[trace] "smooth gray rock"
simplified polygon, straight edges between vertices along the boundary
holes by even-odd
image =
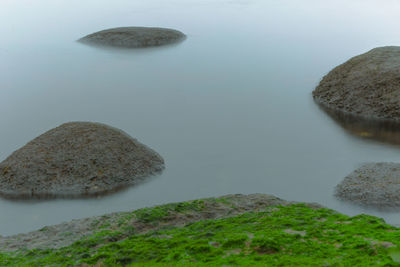
[[[108,29],[90,34],[78,40],[80,42],[88,44],[106,46],[129,48],[141,48],[159,46],[175,43],[183,40],[186,36],[181,32],[176,30],[163,28],[143,27],[120,27],[116,28]]]
[[[400,47],[396,46],[374,48],[366,53],[352,58],[343,64],[336,67],[323,78],[318,86],[313,92],[313,96],[316,102],[328,108],[363,117],[387,120],[400,122]]]
[[[341,183],[337,185],[335,194],[339,199],[350,201],[357,204],[381,208],[396,208],[400,207],[400,163],[391,163],[383,162],[381,163],[371,163],[365,164],[348,175]]]
[[[164,162],[161,156],[151,149],[140,143],[122,131],[100,123],[82,122],[70,122],[50,130],[36,138],[10,155],[7,159],[0,163],[0,195],[11,198],[35,198],[68,197],[96,195],[116,190],[125,186],[135,184],[143,180],[150,175],[160,172],[164,167]]]

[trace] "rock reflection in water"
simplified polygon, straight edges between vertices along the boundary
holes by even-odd
[[[400,122],[389,120],[385,120],[372,118],[368,118],[347,113],[326,107],[322,105],[317,105],[325,112],[343,128],[351,134],[365,139],[369,139],[392,144],[395,145],[400,145]]]

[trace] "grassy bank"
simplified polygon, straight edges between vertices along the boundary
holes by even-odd
[[[68,246],[56,249],[41,249],[27,250],[21,249],[11,252],[0,252],[0,266],[7,266],[170,266],[382,266],[398,266],[398,249],[400,245],[400,229],[386,224],[380,218],[364,215],[350,217],[325,208],[318,208],[304,204],[273,205],[258,208],[256,212],[246,211],[242,213],[235,203],[226,198],[217,198],[213,200],[216,207],[225,206],[234,211],[239,209],[238,213],[231,212],[231,216],[215,219],[205,219],[201,215],[199,221],[194,221],[182,226],[177,226],[180,217],[194,217],[209,208],[210,201],[193,201],[148,208],[126,213],[116,221],[111,222],[106,218],[93,224],[98,231]],[[172,220],[176,222],[175,225],[164,223]],[[140,230],[135,228],[141,226]]]

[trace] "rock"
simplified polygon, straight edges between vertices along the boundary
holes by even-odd
[[[70,122],[50,130],[34,139],[24,146],[11,154],[7,159],[0,163],[0,196],[12,198],[33,198],[68,197],[96,195],[116,190],[128,185],[136,184],[151,175],[160,172],[164,167],[164,162],[161,156],[149,148],[135,140],[122,131],[100,123],[80,122]]]
[[[335,194],[339,199],[350,201],[357,204],[381,208],[396,208],[400,207],[400,163],[389,163],[385,162],[383,163],[371,163],[365,164],[348,175],[341,183],[337,185]]]
[[[209,219],[218,219],[230,217],[249,212],[263,212],[271,206],[275,209],[277,205],[287,206],[298,203],[281,199],[272,195],[262,194],[255,194],[247,195],[236,194],[213,198],[207,198],[198,200],[167,204],[156,207],[158,212],[163,211],[165,215],[162,220],[162,224],[151,222],[143,222],[135,215],[139,211],[119,212],[75,220],[51,226],[47,226],[37,231],[10,236],[0,237],[0,252],[9,251],[15,251],[19,249],[56,249],[67,246],[91,234],[105,230],[125,232],[127,228],[133,228],[136,234],[144,234],[150,231],[155,231],[169,227],[181,227],[196,222]],[[313,209],[326,208],[318,204],[311,203],[302,203]],[[193,203],[201,203],[201,210],[197,205],[193,205]],[[176,207],[187,207],[184,209],[176,209]]]
[[[326,75],[317,87],[313,92],[313,96],[316,102],[328,108],[363,117],[395,121],[400,123],[400,47],[394,46],[387,46],[373,49],[366,53],[352,58],[343,64],[339,65]]]
[[[176,43],[183,40],[186,36],[181,32],[176,30],[163,28],[141,27],[122,27],[118,28],[115,28],[104,30],[90,34],[78,40],[80,42],[88,44],[106,46],[129,48],[141,48],[158,46]]]

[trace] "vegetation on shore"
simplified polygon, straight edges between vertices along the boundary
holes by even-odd
[[[0,252],[0,266],[399,266],[400,249],[400,229],[385,223],[382,219],[367,215],[361,215],[350,217],[325,208],[318,208],[303,204],[278,205],[265,207],[260,211],[237,214],[225,218],[202,220],[179,227],[169,225],[163,226],[163,222],[171,215],[193,216],[205,208],[204,202],[200,200],[160,206],[133,211],[120,218],[117,227],[109,228],[106,218],[96,225],[99,231],[65,247],[54,249],[19,250],[12,252]],[[150,226],[147,232],[139,232],[131,225],[132,218]],[[214,199],[235,208],[235,204],[224,198]]]

